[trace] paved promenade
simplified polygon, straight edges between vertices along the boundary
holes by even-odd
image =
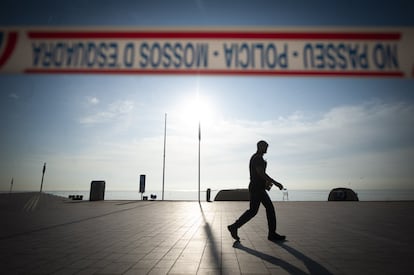
[[[241,244],[234,243],[227,229],[227,225],[233,222],[248,206],[248,202],[219,202],[207,203],[172,201],[122,201],[78,202],[49,195],[35,193],[0,194],[0,274],[7,274],[414,274],[414,202],[275,202],[279,233],[287,235],[287,242],[274,243],[267,240],[267,227],[265,211],[262,207],[254,219],[239,230]]]

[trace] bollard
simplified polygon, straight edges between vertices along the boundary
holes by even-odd
[[[211,194],[211,190],[212,189],[208,188],[206,194],[206,201],[208,202],[212,202],[210,200]]]

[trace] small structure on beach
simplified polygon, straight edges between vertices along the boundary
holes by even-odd
[[[341,188],[335,188],[331,190],[329,194],[328,201],[359,201],[357,194],[357,193],[352,190],[352,189],[340,187]]]
[[[220,190],[215,197],[214,201],[249,201],[250,197],[249,198],[249,193],[248,189],[229,189],[227,190]]]
[[[97,201],[104,200],[105,190],[105,181],[103,180],[95,180],[91,182],[90,195],[90,201]]]

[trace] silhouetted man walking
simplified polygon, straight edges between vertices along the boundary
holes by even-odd
[[[233,224],[228,226],[228,229],[235,240],[239,241],[240,239],[237,233],[237,230],[255,216],[259,209],[260,203],[262,203],[266,209],[269,233],[268,234],[268,239],[272,241],[280,241],[285,240],[286,237],[276,233],[276,216],[273,204],[265,189],[270,190],[272,184],[276,185],[281,190],[283,189],[283,185],[270,177],[265,173],[267,162],[263,159],[263,155],[267,152],[268,144],[264,140],[257,142],[257,152],[251,157],[249,165],[250,175],[249,194],[250,192],[250,209],[243,213],[237,221]]]

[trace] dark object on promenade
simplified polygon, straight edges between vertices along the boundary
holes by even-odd
[[[249,193],[248,189],[230,189],[228,190],[220,190],[215,197],[214,201],[249,201]]]
[[[211,199],[211,190],[209,187],[206,192],[206,200],[207,202],[211,202],[210,197]]]
[[[328,199],[328,201],[359,201],[357,194],[352,189],[346,188],[335,188],[331,190]]]
[[[105,188],[105,181],[101,181],[93,181],[91,182],[90,195],[90,201],[95,201],[104,200]]]
[[[74,200],[83,200],[83,195],[69,195],[68,198]]]

